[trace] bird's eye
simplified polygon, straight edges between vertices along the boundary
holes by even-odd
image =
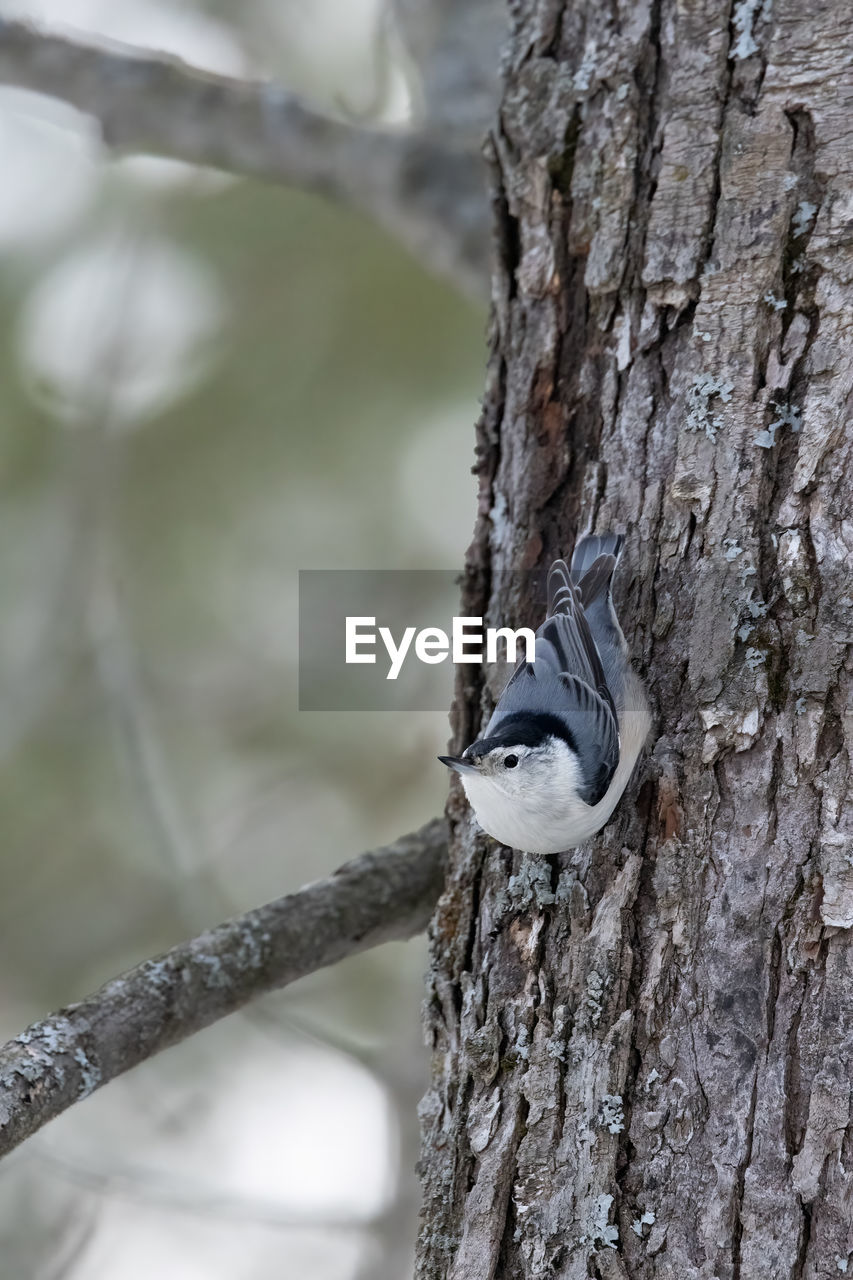
[[[511,769],[516,767],[518,764],[518,756],[511,754],[506,756],[504,762],[505,768]]]

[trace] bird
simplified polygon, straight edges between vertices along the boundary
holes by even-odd
[[[583,536],[574,550],[570,568],[562,558],[554,560],[548,574],[546,619],[535,633],[535,661],[520,661],[500,697],[483,735],[458,756],[438,756],[440,761],[459,774],[469,802],[482,829],[502,844],[528,854],[551,854],[573,849],[596,834],[610,818],[628,783],[652,724],[644,685],[631,667],[627,645],[612,602],[611,582],[625,542],[621,533]]]

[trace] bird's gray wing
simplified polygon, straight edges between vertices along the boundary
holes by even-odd
[[[556,560],[551,567],[548,580],[548,616],[537,632],[536,659],[541,659],[558,674],[567,674],[580,677],[602,700],[609,709],[616,723],[616,711],[598,649],[589,627],[577,587],[564,560]]]
[[[620,743],[616,720],[611,706],[583,680],[572,674],[561,674],[560,679],[566,698],[565,708],[562,713],[573,733],[586,785],[581,795],[587,804],[594,805],[605,795],[619,762],[620,754]]]
[[[591,633],[598,649],[618,718],[622,716],[624,708],[624,680],[627,661],[627,646],[614,607],[611,594],[612,578],[625,543],[622,534],[608,534],[584,537],[577,545],[571,561],[571,576],[578,590]]]
[[[585,616],[578,590],[564,561],[558,560],[552,565],[548,582],[548,617],[536,634],[536,663],[520,662],[502,694],[486,729],[486,734],[494,733],[503,720],[518,715],[557,714],[564,720],[576,740],[586,782],[585,795],[597,795],[601,786],[606,790],[619,759],[619,733],[616,712],[598,650]]]

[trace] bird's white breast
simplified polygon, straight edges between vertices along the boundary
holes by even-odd
[[[550,854],[574,848],[592,837],[609,819],[627,785],[650,728],[651,720],[643,688],[631,671],[626,681],[624,709],[621,722],[620,759],[607,791],[597,805],[589,806],[578,796],[582,780],[577,756],[561,743],[540,768],[527,776],[519,769],[517,778],[513,776],[466,773],[461,777],[467,797],[482,828],[501,843],[527,853]]]

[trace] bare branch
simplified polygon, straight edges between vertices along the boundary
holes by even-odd
[[[93,995],[34,1025],[0,1050],[0,1157],[64,1110],[116,1076],[236,1010],[255,997],[382,942],[407,939],[424,929],[441,888],[447,833],[445,820],[437,819],[395,843],[347,863],[332,876],[225,923],[113,979]]]
[[[366,128],[309,111],[296,96],[271,83],[243,81],[200,71],[174,58],[147,55],[128,47],[97,48],[38,31],[22,23],[0,20],[0,83],[57,97],[99,120],[106,144],[119,151],[149,154],[222,169],[241,175],[282,182],[326,195],[368,214],[396,236],[430,268],[450,277],[470,294],[485,294],[489,235],[484,170],[478,151],[423,132]]]
[[[387,0],[393,26],[416,67],[421,84],[422,114],[432,127],[452,128],[456,138],[463,129],[471,139],[480,139],[495,120],[500,99],[502,50],[508,33],[508,5],[502,0],[430,0]]]
[[[73,1160],[35,1141],[26,1151],[41,1167],[78,1189],[116,1200],[120,1199],[150,1206],[162,1211],[230,1222],[298,1230],[362,1234],[374,1228],[373,1220],[351,1214],[314,1214],[291,1210],[276,1201],[229,1193],[186,1178],[172,1177],[167,1170],[147,1168],[133,1163],[115,1162],[104,1168],[86,1162],[77,1156]]]

